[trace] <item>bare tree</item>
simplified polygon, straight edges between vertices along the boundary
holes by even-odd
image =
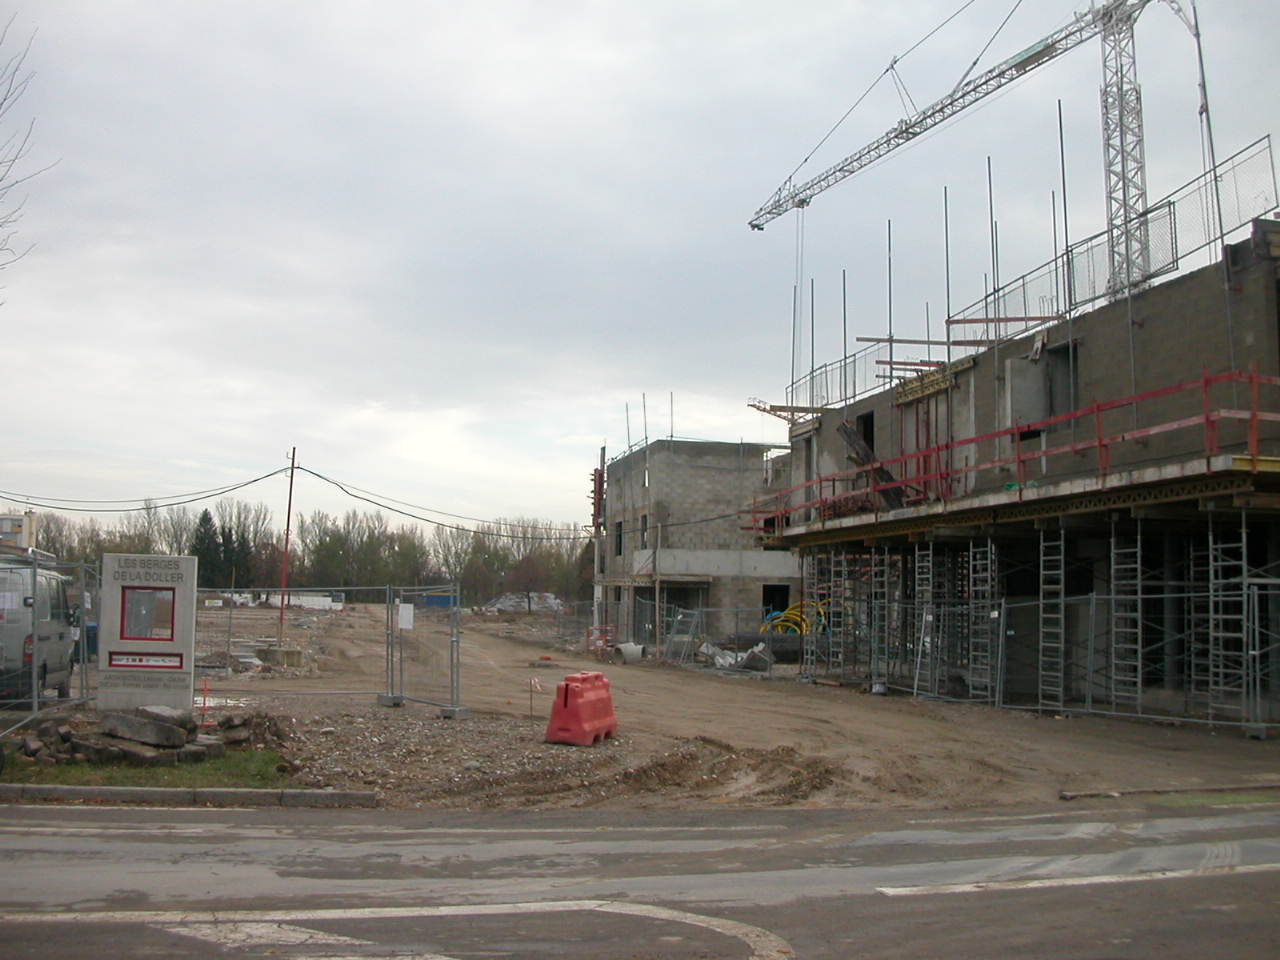
[[[433,530],[431,540],[432,549],[436,561],[450,581],[454,583],[459,582],[471,556],[473,543],[473,535],[471,531],[458,527],[436,526]]]
[[[161,550],[170,555],[182,556],[188,553],[196,526],[196,518],[187,506],[168,506],[161,517],[158,543]]]
[[[0,140],[0,270],[22,258],[29,249],[20,251],[15,249],[14,240],[25,200],[14,200],[10,194],[49,167],[23,174],[19,168],[29,153],[35,122],[32,118]],[[0,123],[6,123],[27,89],[33,74],[27,69],[26,62],[34,37],[34,33],[19,50],[0,61]],[[0,31],[0,50],[6,50],[14,20],[12,15]]]

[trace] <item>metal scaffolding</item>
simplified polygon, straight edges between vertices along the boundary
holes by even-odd
[[[832,676],[929,698],[946,698],[1044,711],[1183,717],[1253,729],[1280,722],[1280,580],[1250,561],[1250,521],[1245,511],[1203,514],[1172,527],[1121,516],[1086,529],[1084,547],[1055,518],[1039,523],[1038,540],[982,538],[823,546],[805,552],[807,621],[802,674]],[[1029,583],[1033,573],[1036,593],[1007,597],[1008,582]],[[1076,568],[1092,569],[1092,577],[1067,577]],[[1088,583],[1087,592],[1071,595],[1071,585]]]

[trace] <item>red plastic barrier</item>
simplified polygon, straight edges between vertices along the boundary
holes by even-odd
[[[545,742],[587,746],[616,735],[617,726],[608,679],[600,672],[584,672],[566,676],[557,686],[556,696],[545,736]]]

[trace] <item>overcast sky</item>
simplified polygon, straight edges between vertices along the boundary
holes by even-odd
[[[616,454],[643,432],[642,394],[653,436],[677,437],[782,442],[786,425],[746,407],[749,396],[781,403],[789,376],[795,214],[752,233],[745,221],[889,63],[961,2],[476,2],[151,2],[44,0],[16,6],[7,55],[33,35],[30,90],[4,122],[37,121],[27,170],[57,164],[30,183],[17,245],[34,249],[2,274],[9,411],[2,489],[58,498],[162,497],[242,480],[283,466],[291,445],[311,469],[403,501],[474,517],[531,516],[585,523],[589,480],[601,444]],[[986,156],[991,154],[1006,278],[1052,255],[1050,192],[1058,189],[1056,100],[1063,99],[1072,231],[1079,236],[1104,227],[1099,101],[1100,45],[1093,40],[900,155],[818,197],[806,216],[806,265],[817,286],[817,363],[840,352],[840,269],[848,270],[850,338],[885,331],[885,220],[894,219],[896,329],[905,336],[942,308],[942,187],[951,192],[956,305],[980,297],[986,260]],[[1200,12],[1219,155],[1280,129],[1276,84],[1280,21],[1274,0],[1204,0]],[[1137,27],[1151,198],[1201,172],[1194,42],[1167,5],[1152,2]],[[908,94],[922,107],[951,89],[1013,4],[1010,0],[977,0],[960,18],[897,65]],[[892,84],[882,82],[798,176],[817,172],[890,128],[905,112]],[[1064,23],[1084,0],[1035,0],[1019,7],[978,68],[992,65]],[[299,480],[294,510],[338,512],[361,505],[311,479]],[[276,478],[239,494],[285,514],[285,483]]]

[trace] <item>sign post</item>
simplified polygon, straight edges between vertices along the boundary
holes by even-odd
[[[106,554],[103,561],[99,631],[98,706],[100,710],[128,709],[139,706],[162,705],[184,710],[192,709],[193,693],[197,561],[195,557]]]

